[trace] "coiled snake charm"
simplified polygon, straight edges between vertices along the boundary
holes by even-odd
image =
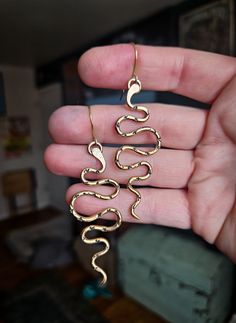
[[[115,208],[109,207],[97,213],[90,215],[86,216],[81,214],[75,210],[75,204],[76,200],[83,196],[92,196],[99,199],[105,200],[109,200],[115,198],[119,192],[120,187],[118,183],[112,179],[90,180],[85,178],[88,173],[99,174],[104,172],[106,165],[105,160],[102,153],[102,146],[96,139],[89,144],[88,149],[89,154],[92,155],[101,162],[102,166],[101,169],[96,170],[96,169],[87,167],[82,171],[81,175],[81,179],[83,183],[90,186],[101,185],[110,185],[114,187],[115,191],[109,195],[101,194],[93,191],[87,190],[81,191],[75,194],[72,198],[70,205],[70,212],[80,221],[84,222],[89,223],[101,218],[108,213],[112,213],[116,216],[117,220],[114,224],[110,226],[98,225],[89,225],[82,230],[81,235],[82,240],[86,243],[89,244],[103,243],[106,246],[102,250],[94,254],[92,258],[92,265],[95,271],[99,272],[103,277],[100,284],[103,285],[107,282],[107,276],[105,272],[102,268],[97,265],[96,260],[101,256],[108,252],[110,246],[108,241],[105,237],[89,238],[87,235],[87,233],[94,230],[104,232],[110,232],[115,230],[120,227],[122,221],[122,217],[120,212]]]
[[[148,120],[150,115],[149,111],[146,107],[132,104],[131,101],[133,95],[139,93],[141,90],[141,83],[136,75],[130,79],[128,83],[127,104],[131,109],[136,111],[140,111],[144,113],[144,117],[138,117],[131,115],[125,115],[119,118],[116,122],[116,129],[119,134],[124,137],[131,137],[137,134],[144,132],[151,132],[155,137],[156,142],[153,149],[147,151],[143,150],[131,145],[124,145],[119,148],[116,153],[115,162],[118,167],[123,170],[133,169],[137,168],[141,166],[146,166],[147,170],[146,174],[142,176],[134,176],[129,179],[128,182],[127,188],[136,195],[136,200],[131,206],[131,213],[134,218],[139,219],[139,217],[136,213],[135,210],[141,201],[141,195],[139,191],[132,186],[135,181],[142,181],[147,179],[151,176],[152,172],[152,168],[150,164],[146,161],[142,161],[128,165],[124,165],[119,161],[120,156],[123,151],[132,151],[140,155],[147,156],[153,155],[160,149],[161,145],[161,138],[157,131],[153,128],[148,126],[144,127],[141,127],[136,130],[128,132],[121,131],[121,123],[126,120],[129,120],[137,122],[144,122]]]

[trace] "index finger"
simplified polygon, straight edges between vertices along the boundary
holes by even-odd
[[[171,91],[203,102],[212,103],[219,93],[235,74],[236,70],[236,59],[232,57],[200,51],[187,49],[166,47],[157,47],[136,45],[138,53],[137,67],[136,73],[141,81],[144,89],[166,91]],[[89,50],[82,55],[78,65],[79,73],[83,81],[90,86],[115,89],[122,89],[127,87],[127,83],[131,76],[133,68],[135,55],[133,47],[130,43],[110,46],[96,47]]]

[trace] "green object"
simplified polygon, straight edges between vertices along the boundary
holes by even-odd
[[[191,232],[182,230],[176,230],[168,228],[161,228],[156,226],[142,225],[129,230],[121,237],[118,244],[120,269],[119,272],[121,285],[126,293],[166,319],[171,322],[178,323],[199,322],[197,323],[223,322],[225,318],[229,315],[233,285],[234,267],[228,259]]]
[[[83,297],[86,299],[93,299],[100,296],[104,298],[108,299],[112,298],[112,295],[108,288],[103,286],[100,286],[100,281],[98,280],[94,280],[85,284],[83,290]]]

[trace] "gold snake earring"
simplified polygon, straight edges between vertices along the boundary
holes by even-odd
[[[111,194],[107,195],[88,190],[78,192],[72,197],[70,205],[70,211],[79,221],[89,223],[101,218],[108,213],[113,213],[117,219],[115,223],[111,226],[97,225],[90,225],[84,228],[81,233],[81,238],[85,243],[90,244],[102,243],[106,246],[102,250],[98,252],[93,255],[91,263],[94,270],[98,272],[102,275],[102,279],[100,285],[106,284],[107,280],[107,275],[103,269],[96,264],[96,259],[108,252],[110,246],[108,241],[105,237],[89,238],[87,237],[87,233],[94,230],[104,232],[110,232],[115,230],[119,228],[122,222],[122,216],[120,212],[115,208],[109,207],[101,211],[91,215],[86,216],[81,214],[75,210],[75,204],[76,200],[83,196],[92,196],[104,200],[109,200],[114,198],[118,195],[120,188],[119,184],[114,180],[110,179],[90,180],[85,178],[88,173],[99,174],[103,173],[105,171],[106,163],[104,158],[103,153],[102,145],[99,143],[94,135],[94,130],[91,113],[91,108],[89,107],[89,116],[91,123],[92,130],[93,140],[88,146],[88,150],[89,154],[93,156],[100,161],[101,165],[101,169],[96,169],[88,167],[84,168],[81,173],[81,179],[83,183],[90,186],[101,185],[105,185],[107,184],[113,186],[116,190]]]
[[[121,123],[126,120],[129,120],[137,122],[144,122],[149,119],[150,115],[148,108],[143,106],[135,105],[131,103],[132,96],[140,92],[141,90],[141,82],[138,78],[136,73],[136,69],[138,57],[138,53],[135,44],[132,44],[134,49],[135,57],[132,76],[128,83],[128,90],[126,99],[128,107],[135,111],[140,111],[145,115],[142,117],[138,117],[131,115],[125,115],[119,118],[116,122],[115,126],[118,134],[124,137],[131,137],[143,132],[151,132],[154,136],[156,142],[153,149],[148,151],[143,150],[131,145],[124,145],[119,148],[116,153],[115,158],[115,162],[118,167],[123,170],[133,169],[137,168],[141,166],[146,166],[147,170],[146,174],[142,176],[135,176],[131,177],[128,181],[127,187],[130,191],[136,195],[136,200],[131,206],[131,214],[134,218],[139,219],[139,217],[135,211],[136,207],[140,204],[141,200],[141,194],[137,189],[132,186],[133,182],[147,179],[151,176],[152,172],[152,168],[150,164],[146,161],[142,161],[128,165],[124,165],[119,161],[120,156],[123,151],[131,151],[144,156],[149,156],[154,154],[160,149],[161,145],[161,138],[158,132],[154,128],[147,126],[139,128],[133,131],[127,132],[121,130]]]

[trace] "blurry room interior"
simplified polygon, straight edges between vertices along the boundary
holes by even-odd
[[[140,272],[135,273],[132,282],[125,276],[131,267],[135,265],[135,259],[128,260],[131,252],[138,252],[132,244],[132,237],[142,237],[143,233],[139,226],[125,225],[119,234],[111,236],[112,252],[103,262],[111,278],[108,290],[104,291],[93,285],[94,299],[85,288],[88,281],[93,283],[94,277],[89,265],[92,249],[82,244],[79,238],[81,227],[69,214],[65,199],[65,193],[70,184],[79,180],[52,175],[45,167],[43,161],[43,152],[51,140],[47,128],[49,116],[60,106],[79,104],[119,104],[120,92],[116,91],[93,89],[83,84],[77,74],[77,63],[80,55],[90,47],[109,44],[133,42],[141,44],[167,46],[183,46],[209,50],[234,56],[234,0],[218,0],[214,1],[200,0],[193,1],[175,0],[121,0],[117,1],[105,0],[96,1],[84,0],[17,1],[1,0],[0,5],[0,37],[1,41],[0,60],[0,232],[0,291],[7,291],[15,290],[19,284],[49,272],[57,275],[71,285],[86,292],[86,297],[99,313],[110,322],[192,322],[187,310],[183,313],[186,302],[192,307],[192,317],[196,318],[196,322],[208,322],[216,316],[222,317],[222,322],[232,313],[232,294],[233,266],[227,259],[188,232],[182,236],[181,232],[165,228],[146,227],[148,237],[159,242],[169,248],[172,258],[164,259],[165,266],[155,269],[156,263],[152,263],[147,275],[143,266],[149,258],[139,260]],[[209,107],[189,99],[168,93],[147,92],[137,99],[144,102],[161,102],[195,106],[199,108]],[[225,18],[225,29],[215,42],[209,49],[201,29],[201,23],[207,28],[214,19],[212,33]],[[180,254],[174,247],[188,245],[189,256]],[[195,270],[197,263],[196,255],[202,256],[201,270]],[[147,293],[151,299],[156,299],[157,303],[143,300],[141,293]],[[168,304],[163,302],[158,292],[160,288]],[[209,274],[208,270],[212,265],[216,266],[214,273]],[[229,275],[228,283],[223,285],[224,275]],[[164,256],[159,254],[157,258],[161,263]],[[191,268],[191,275],[185,273],[186,268]],[[134,232],[127,236],[127,232],[134,227]],[[150,295],[145,289],[145,285],[152,291]],[[173,300],[178,300],[178,306],[173,306]],[[143,288],[134,289],[143,282]],[[192,35],[196,35],[195,42],[191,39]],[[156,244],[150,240],[150,246]],[[126,321],[128,314],[131,320]],[[127,271],[120,273],[125,267]]]

